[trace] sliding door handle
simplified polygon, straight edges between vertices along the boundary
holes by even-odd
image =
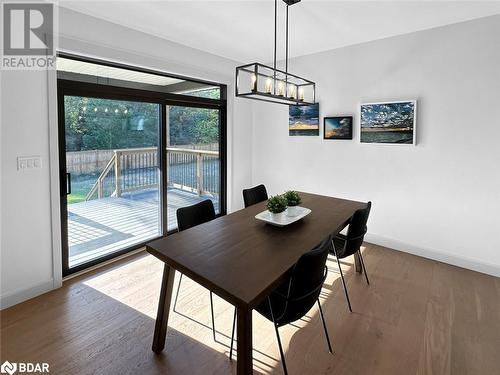
[[[71,195],[71,175],[70,173],[66,173],[67,181],[66,180],[67,184],[67,191],[66,195]]]

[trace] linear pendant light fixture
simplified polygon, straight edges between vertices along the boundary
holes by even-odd
[[[286,4],[286,44],[285,71],[277,69],[277,56],[276,52],[277,40],[277,0],[275,0],[274,9],[275,18],[274,27],[274,63],[273,67],[258,63],[252,63],[236,67],[236,96],[251,99],[289,105],[310,105],[315,103],[315,83],[306,79],[288,72],[288,16],[289,6],[300,2],[300,0],[283,0]]]

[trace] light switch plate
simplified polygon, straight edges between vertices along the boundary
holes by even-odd
[[[20,172],[20,170],[33,169],[37,169],[42,167],[42,161],[40,156],[24,156],[22,157],[18,157],[17,160],[17,167]]]

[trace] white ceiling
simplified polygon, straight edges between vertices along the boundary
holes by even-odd
[[[270,62],[273,56],[274,0],[240,1],[236,0],[218,1],[203,0],[197,1],[101,1],[89,0],[71,1],[61,0],[59,5],[208,52],[242,62]],[[388,37],[492,15],[500,13],[500,1],[351,1],[304,0],[290,8],[290,56],[298,56]],[[278,37],[278,58],[284,57],[284,31]],[[278,0],[279,9],[284,10],[284,2]],[[283,21],[284,11],[278,18]],[[281,32],[285,27],[278,26]]]

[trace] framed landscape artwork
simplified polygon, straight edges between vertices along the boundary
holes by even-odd
[[[338,116],[336,117],[324,117],[324,126],[323,139],[335,139],[352,140],[352,132],[353,116]]]
[[[380,103],[367,103],[361,104],[360,113],[360,143],[385,144],[416,144],[416,100],[409,101],[382,102]]]
[[[292,105],[289,106],[289,136],[319,136],[319,103],[317,103],[313,105],[306,105],[302,106]]]

